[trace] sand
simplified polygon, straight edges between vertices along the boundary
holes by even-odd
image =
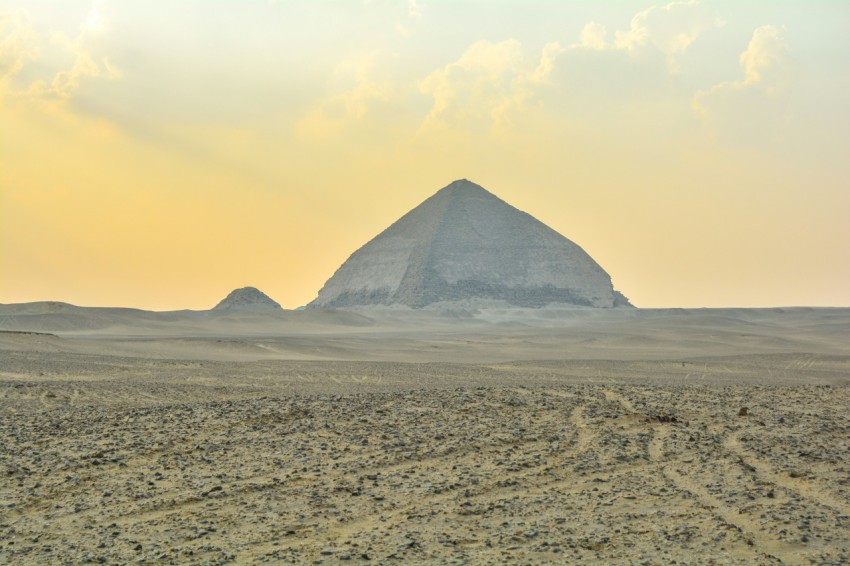
[[[85,324],[66,315],[61,324],[74,329],[45,334],[0,332],[0,563],[171,563],[175,564],[365,562],[379,563],[832,564],[850,561],[850,311],[838,308],[751,311],[678,311],[560,314],[535,320],[493,311],[472,321],[422,313],[415,324],[405,324],[406,313],[385,312],[377,316],[287,313],[285,322],[228,319],[200,322],[189,313],[169,335],[157,316],[120,314],[122,327],[85,311]]]

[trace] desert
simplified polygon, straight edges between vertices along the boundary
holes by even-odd
[[[850,3],[683,0],[609,2],[524,0],[206,1],[0,0],[0,566],[293,564],[850,565],[850,111]]]
[[[846,309],[605,309],[421,311],[284,311],[269,313],[151,312],[51,304],[0,305],[0,409],[3,443],[0,500],[0,561],[7,563],[370,563],[835,564],[850,560],[850,390],[850,312]]]

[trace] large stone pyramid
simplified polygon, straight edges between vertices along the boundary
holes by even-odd
[[[526,213],[513,207],[478,185],[464,179],[453,182],[423,202],[351,255],[326,283],[309,307],[341,308],[370,305],[404,305],[418,309],[433,303],[476,300],[502,301],[520,307],[542,307],[552,303],[602,307],[629,305],[625,297],[613,289],[610,277],[582,248]]]

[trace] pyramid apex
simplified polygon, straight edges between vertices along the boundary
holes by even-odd
[[[461,178],[454,181],[439,191],[438,193],[446,192],[455,194],[458,193],[471,193],[475,192],[493,195],[483,187],[465,178]]]
[[[465,178],[461,178],[454,181],[448,185],[448,187],[459,188],[484,188],[479,185]]]

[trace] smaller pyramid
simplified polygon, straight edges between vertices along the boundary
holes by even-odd
[[[260,312],[278,311],[282,310],[281,305],[259,290],[253,287],[243,287],[232,291],[220,302],[211,310],[216,311],[237,311]]]

